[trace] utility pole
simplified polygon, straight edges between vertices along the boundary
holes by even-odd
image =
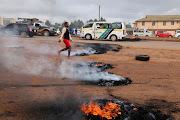
[[[99,7],[99,21],[101,21],[100,12],[100,4]]]

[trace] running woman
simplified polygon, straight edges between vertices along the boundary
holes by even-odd
[[[59,56],[61,52],[67,50],[68,50],[68,58],[70,58],[71,49],[71,45],[69,41],[73,41],[72,40],[68,27],[69,27],[69,23],[67,22],[64,23],[65,26],[62,31],[62,34],[61,34],[59,42],[61,42],[62,39],[65,44],[66,46],[67,47],[63,49],[58,51],[59,52],[57,52]]]

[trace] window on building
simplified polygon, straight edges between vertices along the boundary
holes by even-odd
[[[173,22],[172,20],[171,25],[174,25],[174,21]]]
[[[145,26],[145,22],[142,22],[142,26]]]
[[[166,26],[166,22],[163,22],[163,26]]]
[[[155,22],[153,20],[152,25],[153,26],[155,26]]]

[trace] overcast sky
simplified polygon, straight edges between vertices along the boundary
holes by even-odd
[[[101,16],[107,19],[107,21],[121,21],[129,23],[133,23],[134,21],[143,17],[146,15],[180,15],[180,0],[0,0],[0,16],[3,17],[13,18],[24,17],[29,17],[38,18],[43,21],[47,20],[47,19],[54,23],[55,22],[71,21],[77,19],[82,19],[83,21],[87,21],[87,20],[92,18],[93,19],[97,18],[98,20],[98,6],[100,3],[101,7]]]

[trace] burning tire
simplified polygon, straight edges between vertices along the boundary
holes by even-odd
[[[150,56],[146,55],[137,55],[135,59],[141,61],[149,61],[150,60]]]
[[[134,105],[134,104],[122,102],[123,101],[113,100],[101,99],[97,99],[87,103],[85,103],[81,106],[80,107],[82,111],[83,111],[87,118],[87,120],[173,120],[173,118],[166,115],[164,115],[159,112],[155,112],[149,109],[148,109]]]

